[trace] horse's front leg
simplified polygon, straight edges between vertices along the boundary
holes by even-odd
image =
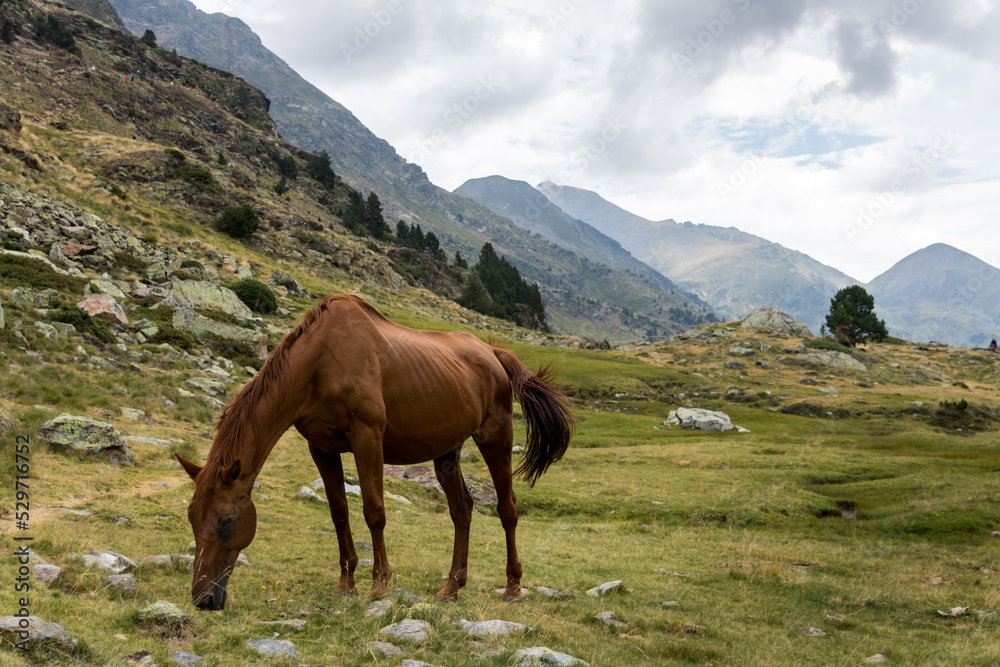
[[[455,529],[452,565],[447,582],[438,594],[440,600],[457,601],[459,589],[466,585],[468,577],[467,568],[470,530],[473,500],[464,482],[460,467],[460,457],[461,447],[459,446],[450,452],[433,460],[436,476],[446,495],[452,520]]]
[[[344,485],[344,473],[340,455],[325,452],[309,441],[309,450],[323,480],[338,541],[340,569],[340,578],[335,588],[335,592],[342,595],[356,595],[358,591],[355,585],[354,574],[358,561],[350,529],[349,512]]]
[[[388,594],[392,572],[388,562],[384,538],[386,519],[383,490],[383,456],[382,443],[383,429],[377,429],[364,425],[359,425],[352,428],[350,436],[351,445],[357,466],[362,497],[364,517],[371,534],[374,556],[372,588],[370,594],[374,596],[382,596]]]
[[[474,437],[489,469],[497,495],[498,502],[497,509],[506,538],[507,558],[506,572],[507,582],[504,594],[504,602],[523,602],[521,587],[522,567],[519,560],[516,543],[516,530],[518,519],[515,494],[513,489],[512,456],[513,430],[511,414],[507,412],[498,416],[491,424],[493,428],[483,429]]]

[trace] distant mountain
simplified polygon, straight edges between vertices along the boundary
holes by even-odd
[[[544,182],[537,187],[546,197],[569,215],[589,223],[605,234],[619,241],[626,250],[670,279],[682,289],[693,293],[705,301],[722,317],[739,318],[760,307],[776,307],[817,331],[829,309],[830,300],[837,290],[858,281],[801,253],[739,230],[671,220],[654,222],[624,210],[590,191]]]
[[[159,46],[236,74],[264,91],[271,100],[270,112],[283,138],[309,151],[327,150],[336,173],[362,193],[373,189],[380,197],[386,217],[391,221],[402,219],[436,233],[449,254],[457,250],[472,260],[487,241],[517,266],[524,277],[539,283],[555,331],[614,341],[635,340],[683,329],[687,325],[660,304],[661,289],[626,271],[595,263],[530,233],[486,208],[431,184],[419,166],[406,162],[388,143],[374,135],[351,112],[305,80],[262,44],[259,38],[243,21],[220,14],[206,14],[186,0],[111,0],[128,29],[139,36],[148,28],[156,33]],[[687,319],[702,310],[694,305],[673,311]]]
[[[869,283],[867,289],[875,299],[875,311],[885,320],[891,335],[914,341],[936,341],[955,346],[986,347],[993,338],[1000,336],[1000,270],[965,252],[944,244],[934,244],[908,256]]]

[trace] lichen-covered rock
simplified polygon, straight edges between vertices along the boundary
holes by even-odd
[[[116,299],[125,299],[126,295],[117,285],[109,280],[99,279],[94,279],[90,281],[91,289],[96,293],[109,295]]]
[[[173,276],[167,288],[168,293],[181,302],[187,302],[193,308],[219,311],[245,319],[251,319],[254,315],[232,290],[208,281],[198,281],[184,280]]]
[[[495,637],[506,636],[525,633],[530,631],[529,627],[518,623],[501,620],[493,620],[477,622],[471,622],[465,619],[460,619],[456,622],[468,635],[480,637]]]
[[[113,425],[88,418],[76,416],[65,413],[42,425],[39,431],[39,438],[57,448],[67,448],[77,453],[88,455],[96,455],[108,458],[111,462],[117,464],[126,463],[131,465],[135,463],[130,447],[115,430]]]
[[[741,329],[758,331],[782,335],[807,337],[812,335],[808,327],[775,308],[762,308],[752,312],[743,319],[740,324]]]
[[[310,488],[306,486],[302,486],[296,496],[296,499],[323,504],[327,504],[328,501],[317,494]]]
[[[704,430],[725,431],[736,430],[740,432],[747,432],[747,430],[732,424],[728,415],[724,412],[693,408],[679,408],[675,411],[671,411],[668,416],[667,423],[695,430]]]
[[[174,310],[172,321],[173,327],[193,334],[199,337],[209,333],[227,339],[245,343],[251,346],[258,358],[263,359],[267,357],[267,336],[256,329],[249,329],[218,321],[200,315],[190,308],[179,307]]]
[[[246,641],[245,646],[253,649],[266,656],[293,657],[298,657],[300,654],[293,643],[287,640],[269,639],[251,640]]]
[[[428,639],[431,631],[431,625],[427,621],[412,619],[406,619],[398,623],[383,628],[379,630],[379,634],[397,640],[418,643]]]
[[[40,563],[34,565],[32,569],[35,579],[48,587],[56,586],[61,579],[64,569],[58,566],[46,563]]]
[[[391,657],[404,655],[402,649],[390,643],[381,641],[371,641],[366,643],[366,647],[375,652],[385,657]]]
[[[0,634],[6,642],[16,645],[24,641],[26,647],[41,647],[56,646],[75,651],[78,641],[70,635],[62,625],[46,621],[39,617],[31,615],[23,618],[12,616],[0,617]]]
[[[601,597],[613,592],[620,592],[624,590],[624,583],[620,580],[615,580],[603,584],[587,591],[586,594],[593,597]]]
[[[615,612],[611,611],[604,611],[606,612],[601,612],[595,615],[595,618],[604,624],[611,627],[626,628],[627,624],[621,620]]]
[[[521,660],[517,663],[517,667],[558,667],[581,666],[588,667],[589,663],[567,654],[555,651],[546,647],[532,647],[519,650],[515,652],[515,656]]]
[[[824,365],[845,368],[864,372],[867,371],[866,365],[847,354],[836,350],[817,350],[799,355],[798,359]]]
[[[119,575],[110,575],[105,580],[109,587],[123,593],[133,593],[137,591],[137,583],[134,575],[130,574],[123,574]]]
[[[184,652],[177,651],[171,654],[168,658],[169,661],[182,667],[196,667],[207,660],[199,656]]]
[[[172,603],[164,601],[158,601],[139,611],[139,617],[140,621],[164,625],[179,625],[184,623],[190,617],[180,607]]]
[[[306,298],[310,297],[309,292],[300,284],[298,280],[291,276],[282,272],[275,270],[268,282],[270,285],[282,287],[287,290],[290,295]]]
[[[226,395],[226,387],[225,383],[218,380],[214,380],[207,378],[196,377],[185,380],[184,384],[190,388],[207,393],[222,396]]]

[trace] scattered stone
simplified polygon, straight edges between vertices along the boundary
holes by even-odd
[[[383,599],[372,602],[366,609],[364,613],[364,618],[372,618],[379,617],[391,611],[393,605],[393,601],[389,599]]]
[[[358,496],[362,495],[361,494],[361,489],[359,485],[353,485],[345,482],[344,487],[346,494],[350,494]]]
[[[568,590],[558,590],[541,586],[534,589],[538,594],[548,597],[554,598],[558,600],[564,600],[572,598],[573,596],[572,592]]]
[[[139,617],[141,621],[159,624],[174,625],[178,625],[183,623],[188,619],[188,615],[178,605],[164,601],[158,601],[139,611]]]
[[[460,619],[456,622],[468,635],[480,637],[495,637],[508,636],[516,634],[522,634],[531,631],[531,628],[522,624],[501,620],[493,620],[478,622],[471,622],[465,619]]]
[[[32,569],[35,579],[48,587],[54,586],[58,584],[64,571],[63,568],[51,564],[43,563],[35,564]]]
[[[23,618],[12,616],[0,617],[0,636],[4,636],[5,640],[13,645],[26,642],[29,647],[46,647],[50,645],[55,645],[73,651],[77,646],[77,641],[60,625],[32,615]],[[21,623],[26,622],[26,626]]]
[[[739,346],[736,346],[732,348],[726,353],[730,356],[739,357],[747,357],[756,354],[755,350]]]
[[[379,653],[386,657],[404,656],[403,650],[393,644],[381,641],[371,641],[366,643],[367,647],[374,652]]]
[[[171,441],[149,437],[133,436],[123,436],[123,440],[128,443],[133,443],[153,445],[163,447],[169,447],[173,444]],[[123,411],[127,409],[124,407]]]
[[[252,347],[258,359],[267,359],[267,335],[255,329],[250,329],[219,321],[202,316],[190,308],[178,307],[173,312],[172,327],[191,333],[197,337],[209,334],[216,335],[226,339],[248,344]]]
[[[182,666],[180,667],[195,667],[206,661],[206,659],[195,655],[184,652],[173,652],[168,658],[169,661]]]
[[[146,414],[144,411],[136,409],[123,407],[124,408],[120,408],[123,418],[128,419],[134,421],[139,421],[145,418]]]
[[[105,294],[117,299],[125,299],[126,295],[116,284],[108,280],[98,279],[94,279],[89,282],[92,291],[99,294]]]
[[[282,272],[275,270],[268,282],[269,284],[282,287],[286,289],[290,295],[306,298],[310,298],[309,292],[293,277]]]
[[[427,622],[422,620],[410,619],[406,619],[398,623],[382,628],[378,633],[393,639],[418,643],[426,640],[430,637],[431,625]]]
[[[737,370],[743,369],[745,366],[742,362],[735,360],[729,360],[724,363],[725,367],[730,369]]]
[[[620,580],[614,580],[616,581],[607,582],[597,587],[591,589],[586,592],[587,595],[594,597],[601,597],[613,592],[624,592],[624,583]]]
[[[223,312],[241,318],[249,320],[254,316],[249,309],[232,290],[208,281],[199,281],[183,280],[173,275],[166,289],[168,295],[173,297],[176,302],[183,304],[189,304],[190,309],[199,309]]]
[[[159,555],[155,555],[147,557],[142,560],[142,565],[161,566],[172,566],[174,561],[173,556],[168,554],[163,554]]]
[[[123,309],[115,300],[112,296],[105,294],[94,295],[78,303],[77,306],[87,312],[89,316],[99,318],[126,325],[128,324],[128,318]]]
[[[109,575],[105,580],[109,587],[123,593],[132,593],[137,592],[137,583],[134,575],[130,574],[123,574],[119,575]]]
[[[36,329],[43,338],[52,341],[58,341],[59,337],[59,331],[53,326],[44,322],[36,321],[34,325]]]
[[[606,612],[601,612],[595,615],[595,618],[601,621],[605,625],[610,627],[627,628],[628,624],[620,620],[620,619],[616,613],[612,611],[604,611]]]
[[[128,661],[135,664],[155,667],[156,663],[150,651],[140,650],[125,656]]]
[[[809,636],[822,637],[826,636],[828,634],[820,628],[813,627],[808,627],[800,628],[803,633]]]
[[[726,413],[694,408],[679,408],[669,413],[667,423],[695,430],[706,430],[723,431],[736,430],[740,432],[748,432],[747,430],[732,424],[730,418]]]
[[[187,387],[207,393],[222,396],[226,395],[226,386],[224,382],[207,378],[196,377],[185,380],[184,383]]]
[[[532,647],[519,650],[515,652],[515,656],[521,661],[517,663],[517,667],[549,667],[554,666],[559,667],[581,665],[585,667],[589,667],[589,663],[567,654],[554,651],[546,647]]]
[[[843,623],[843,619],[841,618],[830,615],[826,615],[825,620],[830,623],[838,624]]]
[[[289,620],[265,621],[261,621],[260,624],[266,626],[277,626],[286,627],[295,630],[303,630],[307,621],[303,619],[287,619]]]
[[[39,431],[40,439],[56,447],[66,447],[77,453],[107,457],[114,464],[135,464],[130,447],[115,430],[113,425],[88,418],[75,416],[65,413],[44,424]]]
[[[665,601],[661,603],[661,606],[667,608],[674,608],[679,607],[679,602],[677,601]]]
[[[818,390],[822,393],[835,394],[839,394],[839,392],[836,388],[832,387],[826,387]]]
[[[359,540],[355,540],[354,543],[355,548],[359,551],[373,552],[373,545],[367,541]]]
[[[404,497],[387,492],[384,493],[385,498],[395,501],[408,506],[412,505],[411,501],[410,501]]]
[[[947,611],[937,610],[939,615],[946,617],[956,617],[968,614],[968,607],[954,607]]]
[[[866,664],[879,664],[887,662],[888,658],[883,654],[877,653],[873,655],[865,658],[861,661]]]
[[[406,659],[401,661],[400,667],[434,667],[431,664],[416,660]]]
[[[237,558],[236,565],[239,567],[249,567],[251,563],[248,557],[244,553],[240,553]]]
[[[293,643],[287,640],[269,639],[261,640],[249,640],[244,643],[246,647],[254,649],[263,655],[268,656],[291,657],[298,657],[300,654]]]
[[[121,574],[131,571],[137,567],[136,563],[127,557],[112,551],[104,550],[97,550],[84,554],[77,554],[70,557],[71,560],[79,560],[87,568],[94,567],[99,570],[111,574]]]
[[[858,361],[848,354],[833,350],[814,350],[800,355],[799,359],[823,365],[845,368],[864,372],[868,369],[862,362]]]
[[[408,605],[413,605],[422,601],[422,599],[403,588],[394,588],[388,597],[393,600]]]
[[[320,496],[310,488],[306,486],[302,486],[296,496],[296,499],[324,504],[328,504],[328,501]]]

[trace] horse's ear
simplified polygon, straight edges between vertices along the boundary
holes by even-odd
[[[238,458],[222,475],[222,478],[226,484],[233,484],[239,479],[242,469],[241,462]]]
[[[184,469],[193,481],[197,476],[201,472],[202,468],[196,464],[175,453],[176,457]]]

